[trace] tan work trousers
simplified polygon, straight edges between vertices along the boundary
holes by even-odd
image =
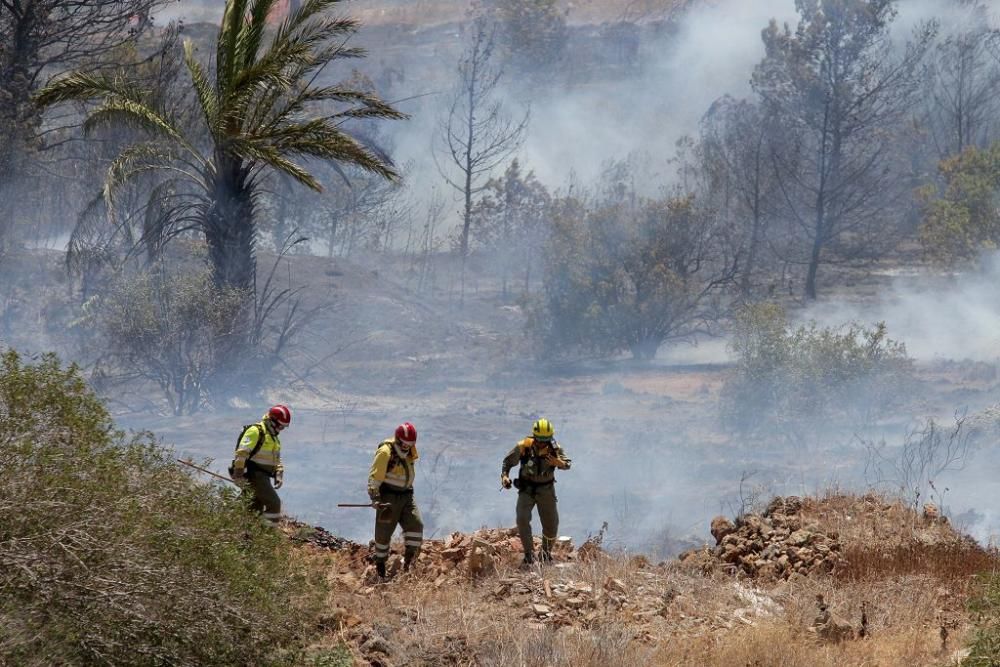
[[[523,549],[525,554],[533,554],[532,511],[537,506],[539,516],[542,528],[542,548],[545,553],[550,553],[558,535],[558,525],[559,521],[554,483],[540,486],[533,486],[522,481],[518,496],[516,510],[516,521]]]

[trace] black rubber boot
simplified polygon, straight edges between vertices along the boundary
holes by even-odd
[[[542,563],[551,563],[553,559],[550,551],[543,549],[539,554],[539,561]]]
[[[411,567],[415,562],[419,554],[419,549],[407,547],[404,553],[403,569],[404,571],[409,571]]]
[[[380,578],[385,579],[387,575],[386,572],[386,560],[378,560],[375,562],[377,574]]]
[[[522,567],[527,568],[534,564],[535,560],[532,552],[525,552],[522,562]]]

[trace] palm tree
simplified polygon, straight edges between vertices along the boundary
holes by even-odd
[[[363,50],[346,46],[347,39],[358,29],[355,20],[330,16],[329,10],[343,0],[304,0],[265,40],[269,18],[278,0],[226,0],[216,53],[214,78],[195,55],[195,48],[189,40],[184,43],[184,58],[204,127],[184,127],[139,83],[122,74],[109,75],[74,72],[53,81],[39,93],[38,102],[45,106],[68,101],[100,101],[100,105],[89,113],[84,128],[89,131],[100,126],[137,125],[149,134],[149,139],[126,147],[110,165],[103,190],[112,216],[115,192],[144,173],[162,172],[160,186],[152,190],[151,201],[177,192],[190,194],[155,219],[157,228],[146,240],[169,238],[181,231],[195,229],[204,234],[216,286],[253,291],[255,272],[256,199],[267,171],[281,173],[314,190],[322,189],[318,181],[299,161],[304,158],[352,164],[388,179],[397,178],[391,161],[349,134],[343,124],[350,119],[399,119],[405,116],[370,93],[347,84],[320,86],[316,82],[323,69],[335,59],[363,57]]]

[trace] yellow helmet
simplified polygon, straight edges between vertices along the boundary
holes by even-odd
[[[552,439],[554,435],[554,430],[550,421],[544,418],[541,418],[534,422],[532,430],[533,437],[538,440],[547,441]]]

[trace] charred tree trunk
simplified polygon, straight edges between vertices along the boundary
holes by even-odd
[[[248,183],[248,176],[241,163],[225,156],[217,156],[218,173],[215,179],[211,205],[203,225],[214,283],[219,288],[235,288],[252,295],[255,275],[255,228],[253,198]]]
[[[0,9],[12,14],[12,41],[6,48],[0,49],[0,254],[4,251],[10,231],[16,217],[15,192],[18,182],[24,175],[25,155],[30,148],[38,123],[38,115],[33,112],[33,78],[31,72],[31,63],[37,59],[38,45],[36,35],[41,18],[39,14],[41,3],[28,0],[22,2],[16,1]]]

